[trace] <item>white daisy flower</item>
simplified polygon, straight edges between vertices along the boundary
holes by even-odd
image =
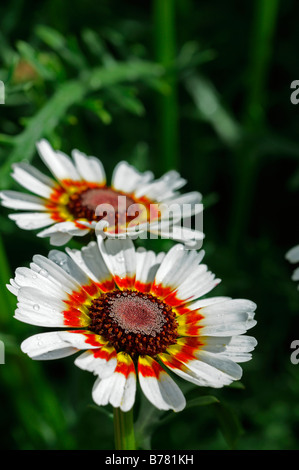
[[[202,261],[204,253],[193,250],[186,250],[182,244],[177,244],[167,253],[156,253],[141,248],[135,249],[132,240],[104,240],[99,237],[98,242],[91,242],[81,250],[66,249],[66,253],[54,250],[46,257],[39,255],[34,256],[29,268],[18,268],[8,288],[18,299],[15,318],[28,324],[59,329],[31,336],[22,343],[21,349],[33,359],[41,360],[62,358],[83,351],[75,360],[75,364],[80,368],[94,373],[97,377],[92,391],[93,402],[103,406],[109,404],[124,411],[130,410],[134,404],[137,384],[137,378],[142,391],[150,402],[159,409],[181,411],[186,403],[183,393],[168,372],[173,373],[196,385],[220,388],[242,378],[242,369],[239,364],[251,359],[251,352],[257,344],[256,340],[245,333],[257,323],[254,319],[255,303],[245,299],[232,299],[228,297],[205,297],[219,282]]]
[[[1,191],[0,196],[3,206],[20,211],[9,215],[10,219],[14,220],[19,227],[26,230],[44,229],[38,233],[38,237],[50,237],[50,244],[57,246],[65,245],[73,236],[83,236],[99,227],[98,233],[110,237],[116,237],[126,235],[136,236],[149,231],[157,236],[165,237],[184,242],[192,246],[201,244],[204,235],[201,230],[181,226],[181,221],[202,212],[201,194],[195,191],[180,195],[178,191],[187,182],[175,171],[169,171],[156,181],[151,171],[141,173],[123,160],[114,169],[110,186],[107,185],[105,172],[101,161],[93,156],[89,157],[77,150],[73,150],[72,158],[59,151],[55,151],[45,139],[37,143],[37,149],[41,158],[56,179],[45,175],[28,163],[18,163],[13,165],[12,177],[20,184],[35,195],[14,191]],[[183,211],[188,205],[188,211]]]
[[[294,264],[299,263],[299,245],[296,245],[296,246],[289,250],[286,254],[286,258],[290,263]],[[299,281],[299,267],[297,267],[294,271],[292,276],[292,280],[295,281]]]

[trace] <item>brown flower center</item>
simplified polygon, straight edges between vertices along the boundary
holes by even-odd
[[[117,290],[103,294],[98,298],[93,300],[92,304],[89,309],[89,314],[91,321],[89,329],[97,334],[101,335],[106,339],[115,347],[116,351],[124,351],[130,354],[134,358],[140,355],[147,355],[154,356],[165,351],[168,346],[176,343],[177,336],[177,325],[175,314],[170,307],[160,300],[152,295],[129,290],[121,291]]]
[[[123,225],[124,224],[135,218],[136,214],[128,216],[127,211],[130,206],[136,202],[130,197],[117,192],[110,188],[89,188],[79,192],[70,195],[68,205],[67,205],[69,212],[73,215],[75,219],[79,219],[83,218],[92,221],[99,221],[103,219],[108,221],[110,226],[117,226],[119,219]]]

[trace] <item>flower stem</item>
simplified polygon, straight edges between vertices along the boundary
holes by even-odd
[[[256,179],[258,175],[258,168],[261,162],[257,144],[258,137],[262,136],[266,128],[266,108],[267,80],[271,63],[271,57],[274,47],[273,43],[275,35],[280,4],[279,0],[256,0],[254,4],[254,17],[252,29],[252,39],[247,76],[248,76],[245,107],[243,123],[243,127],[250,137],[253,144],[249,145],[247,141],[238,150],[235,155],[236,183],[234,202],[231,213],[232,217],[230,238],[232,247],[236,250],[243,242],[250,216],[251,206],[253,198],[253,192],[256,186]]]
[[[165,81],[168,89],[167,93],[163,94],[162,93],[157,96],[157,117],[158,147],[160,155],[159,166],[162,171],[167,171],[174,168],[178,168],[179,164],[178,139],[178,108],[177,85],[177,79],[175,67],[176,49],[175,20],[175,0],[153,0],[153,16],[155,57],[156,61],[165,67],[166,71]]]
[[[114,424],[115,446],[116,450],[136,450],[135,436],[134,432],[133,417],[133,407],[130,411],[126,412],[121,411],[120,408],[114,408]]]

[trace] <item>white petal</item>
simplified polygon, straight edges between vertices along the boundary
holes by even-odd
[[[286,253],[286,258],[289,262],[294,263],[295,263],[299,262],[299,244],[291,249]]]
[[[166,254],[156,274],[155,279],[155,284],[157,285],[161,284],[165,287],[172,285],[176,287],[176,281],[173,282],[174,277],[173,276],[177,274],[177,271],[182,264],[184,256],[185,256],[184,249],[182,245],[176,245],[170,249]]]
[[[76,149],[72,150],[72,156],[75,162],[77,169],[83,180],[90,182],[94,182],[103,185],[106,183],[106,179],[105,172],[104,168],[100,160],[92,156],[88,157],[83,153]]]
[[[183,410],[186,404],[185,398],[179,387],[177,385],[173,380],[156,361],[145,355],[144,357],[139,357],[138,372],[139,382],[143,392],[150,402],[159,409],[163,410],[167,410],[171,409],[177,412]]]
[[[221,302],[217,302],[202,308],[200,312],[204,317],[210,321],[217,321],[222,318],[226,315],[235,314],[243,314],[243,313],[252,315],[255,311],[256,307],[257,307],[255,303],[249,300],[245,299],[231,299]]]
[[[53,226],[38,233],[37,236],[41,238],[50,237],[50,243],[54,246],[61,246],[65,244],[74,236],[84,236],[88,234],[90,230],[87,228],[83,229],[76,227],[75,223],[71,221],[66,221],[64,222],[57,223],[53,225]]]
[[[226,376],[228,376],[229,380],[239,380],[242,376],[242,368],[232,360],[222,355],[215,354],[207,351],[200,350],[196,355],[200,362],[204,362],[204,363],[221,372]]]
[[[59,266],[82,286],[89,284],[90,280],[86,273],[81,270],[78,266],[72,259],[72,258],[65,253],[57,250],[51,250],[48,256],[50,260],[51,260]]]
[[[21,350],[33,359],[40,360],[49,360],[61,358],[69,356],[77,352],[79,350],[60,338],[58,332],[49,332],[32,336],[25,340],[21,345]]]
[[[31,267],[38,272],[42,271],[40,270],[46,271],[51,278],[54,283],[62,287],[64,291],[70,294],[74,291],[80,291],[81,286],[72,276],[68,274],[63,270],[61,266],[59,266],[55,263],[47,258],[41,255],[35,255],[33,258],[33,264],[31,264]]]
[[[49,142],[43,139],[37,143],[37,149],[39,153],[41,158],[50,170],[55,177],[59,180],[69,180],[67,179],[76,180],[80,180],[81,178],[72,162],[70,158],[61,152],[54,150],[49,143]]]
[[[21,185],[28,190],[42,197],[46,198],[50,198],[51,194],[56,183],[55,181],[42,173],[34,167],[27,163],[23,162],[13,165],[13,170],[12,177]]]
[[[214,322],[202,327],[201,331],[200,331],[202,335],[211,336],[217,336],[240,335],[245,333],[251,328],[256,325],[256,321],[247,321],[248,316],[244,313],[242,314],[232,314],[226,318],[222,318],[222,321]],[[204,320],[201,324],[203,325]]]
[[[167,200],[163,200],[163,204],[167,205],[168,206],[177,205],[181,206],[186,205],[191,206],[191,214],[193,215],[197,213],[197,211],[202,211],[203,208],[201,203],[202,199],[202,194],[196,191],[192,191],[194,192],[191,192],[176,196]]]
[[[185,281],[182,282],[179,286],[176,291],[176,295],[177,301],[171,304],[174,305],[187,301],[191,301],[208,293],[220,283],[220,279],[215,279],[215,275],[207,270],[205,265],[200,265],[193,269],[193,271],[188,276],[188,274],[184,277]]]
[[[231,298],[230,297],[218,296],[217,297],[213,297],[201,299],[188,303],[186,306],[188,309],[188,310],[192,311],[211,305],[215,303],[219,303],[227,300],[231,300]]]
[[[6,284],[7,289],[14,295],[17,296],[18,290],[19,290],[19,286],[16,285],[13,279],[10,279],[10,284]]]
[[[109,400],[110,404],[114,407],[119,407],[124,412],[129,411],[133,406],[135,401],[136,387],[136,375],[131,373],[127,379],[123,374],[118,374],[116,371],[114,374],[116,378],[114,382],[115,386],[111,390],[111,392]]]
[[[67,253],[71,256],[74,261],[93,281],[103,283],[103,282],[112,281],[112,275],[108,269],[96,242],[91,242],[86,246],[81,249],[83,250],[71,250],[67,248]]]
[[[1,201],[2,206],[14,209],[29,210],[45,211],[47,210],[45,206],[46,201],[38,197],[28,194],[15,191],[2,191],[0,194]]]
[[[156,274],[154,283],[156,286],[171,287],[174,292],[182,283],[182,279],[187,281],[192,274],[193,276],[196,268],[197,275],[202,271],[206,271],[206,266],[202,265],[198,266],[204,255],[204,251],[197,252],[193,250],[188,250],[184,249],[183,245],[178,244],[170,249],[163,260]]]
[[[15,318],[19,319],[20,321],[34,325],[57,327],[64,326],[64,316],[62,312],[65,308],[65,307],[60,299],[50,295],[46,294],[38,289],[30,287],[21,287],[18,291],[18,300],[17,309],[15,312]]]
[[[117,365],[117,361],[116,354],[107,357],[107,359],[103,354],[100,358],[96,351],[91,351],[86,351],[75,359],[75,365],[81,369],[86,370],[93,373],[102,379],[106,378],[113,374]],[[104,346],[101,350],[105,349]]]
[[[247,354],[252,351],[253,351],[257,344],[256,338],[250,336],[244,335],[238,335],[231,337],[215,337],[201,336],[200,338],[203,344],[200,348],[202,350],[223,355],[232,359],[238,362],[236,359],[243,354]],[[181,339],[177,340],[180,344]]]
[[[179,332],[184,336],[213,336],[222,337],[239,335],[243,334],[249,329],[256,325],[256,321],[254,320],[256,304],[248,300],[242,299],[230,299],[208,305],[197,310],[187,310],[183,307],[179,319]]]
[[[43,270],[37,272],[33,270],[26,267],[21,267],[16,269],[15,273],[14,286],[19,290],[20,287],[32,287],[38,289],[41,291],[45,291],[49,294],[55,297],[63,298],[65,292],[62,286],[57,284],[49,274],[47,271]]]
[[[34,306],[24,306],[20,302],[20,307],[16,309],[14,317],[15,318],[20,321],[32,325],[46,327],[65,327],[64,317],[61,313],[50,308],[40,307],[39,304],[35,304],[40,308],[38,312],[35,311]]]
[[[232,360],[239,363],[248,361],[253,357],[250,353],[256,347],[257,343],[256,339],[253,337],[242,335],[238,335],[240,336],[235,336],[231,338],[228,344],[226,345],[225,350],[220,352],[220,355],[227,357]]]
[[[136,270],[136,256],[133,241],[129,239],[102,240],[99,236],[98,238],[99,248],[106,264],[118,284],[122,283],[126,284],[127,282],[131,283],[134,281]]]
[[[136,251],[136,271],[135,286],[138,283],[145,285],[151,285],[153,282],[157,271],[166,253],[161,253],[157,255],[152,251],[145,250],[144,248],[138,248]]]
[[[67,331],[58,331],[56,332],[48,332],[34,335],[24,341],[21,346],[22,351],[27,354],[33,359],[40,360],[49,360],[61,358],[69,356],[77,352],[82,349],[96,348],[98,346],[93,346],[86,342],[86,335],[77,332]]]
[[[63,309],[64,305],[61,298],[46,293],[42,290],[32,287],[28,286],[24,286],[19,288],[18,295],[18,300],[19,304],[22,304],[27,307],[37,307],[33,309],[38,312],[42,307],[54,311],[52,313],[59,312]]]
[[[132,166],[126,162],[122,160],[115,168],[112,177],[112,181],[111,185],[115,190],[130,194],[134,192],[136,188],[145,184],[150,181],[153,177],[152,172],[141,173]]]
[[[161,220],[152,222],[148,224],[148,231],[156,237],[164,239],[169,239],[184,243],[189,249],[198,250],[202,247],[202,242],[204,238],[204,233],[200,230],[196,229],[196,230],[183,225],[182,221],[184,214],[179,208],[173,213],[168,214],[162,211]],[[171,217],[173,214],[175,217],[173,220]]]
[[[107,405],[109,403],[115,408],[119,407],[122,411],[126,412],[130,410],[134,404],[136,391],[136,376],[133,363],[127,354],[123,353],[118,353],[118,362],[122,356],[127,356],[129,363],[124,367],[119,369],[119,361],[114,373],[107,378],[103,379],[97,379],[94,385],[92,392],[93,399],[98,405],[103,406]]]
[[[198,360],[192,360],[184,362],[185,363],[179,361],[173,362],[173,357],[167,354],[162,354],[160,357],[163,362],[176,374],[182,378],[190,382],[200,386],[206,386],[216,388],[222,388],[223,386],[231,384],[234,378],[228,374],[205,362]],[[235,376],[239,377],[242,372],[241,367],[235,364],[238,368],[238,371],[233,370]]]
[[[51,217],[48,213],[31,212],[29,213],[14,213],[7,215],[10,219],[15,221],[18,227],[27,230],[33,230],[41,228],[47,226],[54,223],[53,219]]]
[[[53,246],[63,246],[69,242],[72,238],[72,235],[68,234],[70,233],[55,232],[50,235],[50,244]],[[38,233],[37,236],[40,236]],[[43,234],[42,238],[44,236]]]
[[[299,279],[299,267],[295,269],[292,275],[292,280],[294,281],[298,281]]]
[[[92,349],[97,350],[101,347],[102,343],[102,337],[99,336],[87,330],[77,330],[73,331],[69,330],[67,331],[59,331],[58,334],[61,339],[62,340],[79,350],[87,350]]]
[[[170,198],[176,195],[175,191],[180,188],[186,184],[186,180],[181,177],[177,171],[171,170],[164,175],[160,178],[148,184],[144,184],[135,191],[135,195],[138,199],[144,196],[150,200],[159,202]]]

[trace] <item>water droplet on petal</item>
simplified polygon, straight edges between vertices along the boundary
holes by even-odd
[[[33,308],[35,311],[39,311],[40,310],[40,306],[38,304],[34,304],[33,307]]]
[[[47,270],[43,269],[41,269],[39,274],[44,277],[47,277],[49,274]]]

